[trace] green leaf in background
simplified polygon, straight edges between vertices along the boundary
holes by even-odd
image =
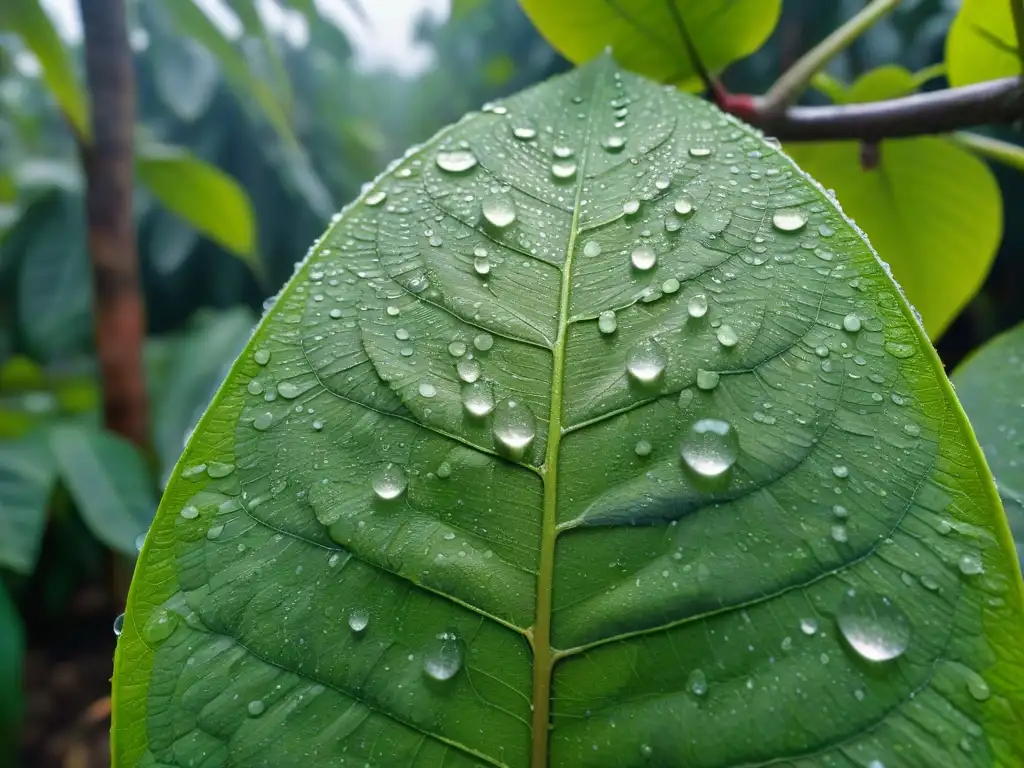
[[[23,695],[23,676],[24,632],[20,615],[4,584],[0,581],[0,758],[6,765],[17,765],[15,756],[21,737],[20,725],[24,708]]]
[[[684,23],[705,66],[713,72],[720,71],[732,62],[756,51],[773,31],[781,11],[781,0],[672,0],[653,2],[624,2],[620,0],[520,0],[521,6],[547,40],[575,64],[589,60],[609,46],[624,66],[657,80],[692,87],[700,85],[696,69],[689,59],[680,27],[680,19]]]
[[[857,142],[812,142],[787,144],[786,150],[813,178],[834,191],[845,212],[867,233],[882,259],[890,264],[896,280],[923,318],[924,325],[932,339],[938,338],[982,285],[998,249],[1002,234],[1002,199],[995,177],[982,160],[943,137],[884,140],[878,147],[878,164],[872,168],[863,167],[861,145]],[[915,88],[913,74],[898,67],[885,67],[867,73],[849,88],[847,102],[879,100],[912,93]]]
[[[206,112],[216,94],[219,81],[219,71],[216,58],[204,47],[191,38],[178,34],[160,34],[163,30],[154,35],[153,54],[157,61],[154,71],[154,82],[157,93],[174,115],[187,122],[193,122]]]
[[[243,259],[257,272],[261,269],[256,247],[255,223],[250,202],[245,190],[231,177],[184,150],[144,141],[137,147],[136,168],[141,180],[164,206],[184,219],[202,233]]]
[[[44,82],[55,100],[80,136],[87,140],[91,134],[86,96],[76,76],[64,44],[39,0],[4,0],[0,5],[0,30],[6,29],[18,34],[39,62]]]
[[[95,427],[63,423],[50,431],[50,445],[61,479],[69,491],[82,518],[100,541],[126,555],[134,557],[136,553],[136,539],[146,532],[156,504],[153,490],[154,482],[141,455],[133,445],[119,436]]]
[[[1023,74],[1021,61],[1011,8],[1011,4],[1021,0],[964,0],[950,28],[946,41],[946,60],[948,77],[952,86],[960,86],[997,78]]]
[[[247,307],[239,307],[222,312],[203,312],[194,317],[185,332],[174,337],[150,340],[150,346],[168,346],[160,356],[163,375],[150,377],[159,381],[159,390],[151,400],[154,405],[154,441],[164,476],[168,476],[183,450],[186,438],[219,386],[231,363],[241,351],[251,334],[256,319]]]
[[[296,143],[287,113],[278,101],[271,87],[252,74],[243,52],[237,43],[224,35],[194,0],[181,0],[174,2],[165,2],[157,4],[172,20],[174,25],[181,33],[190,37],[203,46],[216,57],[226,79],[239,94],[250,97],[283,140],[290,143]]]
[[[53,460],[37,432],[17,440],[0,442],[0,568],[26,574],[33,572],[47,519],[47,509],[54,482]]]
[[[984,452],[995,479],[1017,547],[1018,555],[1024,568],[1024,323],[988,342],[958,366],[952,377],[959,398],[970,419],[975,434]]]
[[[156,207],[148,216],[148,240],[144,252],[147,258],[158,273],[164,276],[171,275],[179,269],[193,252],[200,240],[199,235],[194,227],[181,218],[160,207]]]
[[[49,360],[81,351],[90,341],[91,278],[86,243],[83,202],[79,195],[50,192],[36,201],[5,241],[4,248],[11,248],[20,256],[17,307],[20,329],[30,350],[38,357]]]
[[[169,484],[134,577],[115,665],[113,745],[114,765],[433,766],[839,766],[1012,765],[1024,759],[1018,719],[1024,703],[1023,587],[991,477],[933,349],[873,251],[826,194],[757,134],[703,101],[628,74],[606,57],[468,117],[401,159],[335,222],[281,293],[200,422]]]

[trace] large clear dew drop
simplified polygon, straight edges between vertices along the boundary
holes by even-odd
[[[639,384],[649,385],[658,381],[664,372],[667,362],[667,355],[662,345],[653,340],[646,340],[635,346],[629,353],[626,363],[626,371],[630,378]]]
[[[469,170],[476,166],[478,161],[475,155],[468,149],[457,149],[453,150],[439,150],[436,156],[436,164],[441,170],[452,173],[461,173]]]
[[[521,456],[531,444],[536,436],[536,420],[534,415],[525,404],[514,400],[503,400],[495,408],[492,420],[492,433],[498,444],[508,453],[514,456]]]
[[[680,447],[680,454],[687,467],[702,478],[713,479],[721,477],[732,468],[737,459],[739,448],[739,438],[734,428],[727,421],[711,418],[704,418],[695,422],[687,432]]]
[[[461,390],[462,403],[467,413],[476,418],[481,418],[491,413],[495,405],[490,385],[486,381],[478,380],[471,383],[463,383]]]
[[[463,659],[463,645],[461,639],[453,632],[443,632],[436,636],[424,654],[423,663],[424,672],[431,678],[438,681],[446,681],[454,677],[462,667]]]
[[[906,614],[887,597],[873,593],[851,591],[845,598],[837,615],[837,625],[844,639],[857,654],[868,661],[881,662],[892,660],[903,654],[910,644],[911,626]]]
[[[513,201],[508,197],[501,195],[487,197],[482,204],[482,212],[485,219],[489,224],[499,229],[507,228],[516,221],[516,210]]]
[[[402,495],[407,487],[407,479],[405,471],[398,465],[390,463],[375,471],[371,477],[371,484],[374,494],[382,500],[392,500]]]

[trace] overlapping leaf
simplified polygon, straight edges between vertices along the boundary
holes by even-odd
[[[753,132],[700,101],[621,72],[605,58],[461,121],[397,163],[328,230],[269,312],[196,430],[164,498],[136,573],[116,664],[113,740],[116,765],[699,766],[782,764],[805,766],[995,765],[1022,760],[1021,584],[990,477],[931,346],[873,252],[828,196]]]
[[[997,485],[1016,544],[1019,558],[1024,564],[1024,324],[1019,326],[989,341],[955,370],[952,379],[996,480]]]
[[[774,29],[781,11],[781,0],[659,0],[655,2],[628,2],[621,0],[520,0],[520,4],[533,22],[554,47],[575,63],[587,61],[610,46],[624,66],[658,80],[693,87],[700,85],[697,66],[688,56],[687,35],[692,39],[703,65],[714,72],[757,50]]]
[[[1024,74],[1012,7],[1019,0],[964,0],[962,5],[950,28],[946,44],[946,59],[948,76],[952,85],[959,86],[1002,77]]]
[[[801,167],[825,186],[834,190],[844,209],[868,235],[884,261],[888,263],[911,304],[917,309],[930,336],[937,339],[980,287],[988,273],[1002,237],[1002,199],[996,179],[982,160],[943,137],[886,140],[864,152],[859,142],[797,142],[786,148]],[[848,103],[880,100],[908,95],[918,88],[913,75],[901,67],[887,66],[866,73],[851,86],[842,99]]]

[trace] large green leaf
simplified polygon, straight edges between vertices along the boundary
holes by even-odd
[[[0,569],[8,569],[21,573],[30,573],[34,568],[47,517],[47,509],[53,485],[54,471],[52,458],[36,434],[0,443]]]
[[[0,30],[7,29],[17,33],[39,62],[44,81],[52,96],[80,136],[87,139],[91,134],[86,96],[76,76],[63,42],[42,6],[41,0],[4,0],[0,5]]]
[[[883,260],[888,263],[911,304],[919,311],[930,337],[937,339],[981,286],[997,253],[1002,236],[1002,199],[996,179],[984,162],[945,138],[925,137],[884,141],[878,146],[877,165],[865,167],[859,142],[810,142],[787,145],[787,150],[804,170],[836,194],[846,213],[867,233]],[[844,100],[851,102],[873,101],[905,95],[917,89],[913,74],[899,67],[882,67],[866,74],[851,86]]]
[[[242,258],[256,270],[260,270],[260,262],[255,251],[256,239],[255,224],[251,205],[245,190],[229,175],[180,148],[145,142],[139,146],[136,161],[137,172],[141,180],[167,208],[180,216],[202,233]]]
[[[620,71],[607,56],[448,128],[391,167],[322,237],[265,318],[199,424],[168,487],[135,573],[115,666],[113,745],[116,766],[529,766],[702,766],[761,765],[894,767],[1012,765],[1023,759],[1024,657],[1021,580],[990,475],[939,362],[911,311],[867,244],[829,197],[753,131],[699,100]]]
[[[948,77],[952,85],[959,86],[1002,77],[1024,74],[1011,8],[1012,3],[1020,3],[1020,0],[964,0],[962,5],[950,28],[946,43],[946,60]]]
[[[97,538],[109,546],[131,556],[136,553],[136,540],[147,530],[155,505],[152,480],[142,456],[129,442],[117,435],[94,427],[68,424],[53,428],[50,433],[50,444],[61,478],[68,488],[83,519]]]
[[[549,42],[569,59],[577,63],[589,60],[610,45],[623,65],[658,80],[690,86],[699,85],[696,68],[688,55],[683,29],[689,34],[704,65],[712,71],[721,70],[730,63],[754,52],[764,43],[777,23],[781,10],[781,0],[647,0],[640,2],[625,0],[519,0],[523,9]]]
[[[1024,323],[990,341],[959,365],[952,377],[958,396],[971,419],[972,426],[993,473],[1017,546],[1018,555],[1024,567]]]

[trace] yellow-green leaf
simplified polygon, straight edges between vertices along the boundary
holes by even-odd
[[[90,135],[87,99],[73,69],[65,46],[45,11],[38,0],[1,0],[0,5],[0,29],[8,29],[19,35],[38,60],[42,70],[42,76],[50,92],[77,132],[87,139]]]
[[[143,143],[139,148],[136,166],[140,179],[166,207],[187,221],[199,231],[257,268],[259,264],[256,254],[256,229],[250,201],[244,189],[230,176],[181,149],[148,143]]]
[[[787,150],[800,166],[826,187],[833,189],[843,208],[868,235],[882,259],[890,264],[895,278],[921,316],[931,338],[938,338],[983,283],[1002,238],[1002,201],[998,184],[988,167],[972,153],[943,138],[923,137],[883,141],[878,148],[877,165],[865,168],[859,142],[814,142],[789,144]],[[863,75],[848,91],[849,102],[900,97],[914,90],[915,76],[899,67],[883,67]]]
[[[965,0],[950,28],[946,44],[946,56],[948,77],[952,86],[960,86],[997,78],[1022,74],[1021,56],[1016,36],[1011,4],[1022,0]]]
[[[719,71],[732,62],[757,50],[775,27],[781,10],[781,0],[674,0],[650,2],[615,0],[520,0],[521,6],[547,40],[569,59],[577,63],[589,60],[609,46],[623,66],[660,81],[690,86],[697,84],[696,69],[689,57],[680,26],[684,23],[705,66],[712,71]]]

